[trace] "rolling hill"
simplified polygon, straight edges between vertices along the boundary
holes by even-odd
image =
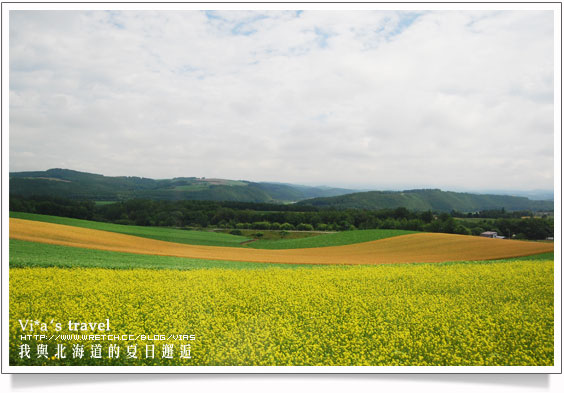
[[[135,198],[163,200],[199,200],[279,203],[294,202],[308,198],[333,196],[356,192],[348,189],[321,187],[311,187],[280,183],[259,183],[246,181],[189,177],[181,177],[170,179],[161,179],[157,180],[148,178],[119,176],[114,177],[57,168],[44,171],[24,172],[10,172],[10,194],[22,196],[42,195],[75,199],[86,199],[102,201],[117,201]]]
[[[426,189],[399,191],[375,191],[359,192],[348,189],[324,187],[313,187],[283,183],[189,177],[180,177],[169,179],[155,179],[123,176],[115,177],[63,169],[50,169],[45,171],[10,173],[10,195],[63,197],[78,200],[123,201],[135,198],[157,200],[193,200],[226,201],[265,203],[297,203],[303,206],[308,205],[320,208],[351,209],[367,209],[372,210],[402,207],[415,211],[449,212],[455,210],[462,212],[471,212],[503,208],[508,211],[530,210],[535,211],[553,211],[555,203],[551,200],[534,200],[521,196],[465,193]]]
[[[438,189],[418,189],[420,190],[394,191],[374,191],[354,193],[339,196],[314,198],[297,202],[303,205],[310,205],[320,208],[333,208],[344,209],[349,208],[375,210],[379,209],[404,207],[410,210],[421,211],[436,211],[449,212],[453,210],[464,212],[471,212],[504,208],[508,211],[530,210],[535,211],[554,211],[554,201],[547,201],[531,200],[525,197],[520,197],[504,195],[476,194],[442,191]]]

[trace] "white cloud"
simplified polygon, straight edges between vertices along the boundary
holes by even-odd
[[[200,176],[332,185],[357,184],[376,188],[439,187],[446,189],[520,189],[553,188],[553,37],[552,12],[528,11],[504,12],[426,12],[422,13],[349,11],[259,12],[98,12],[12,11],[10,15],[10,171],[65,167],[110,175],[136,175],[149,177]]]

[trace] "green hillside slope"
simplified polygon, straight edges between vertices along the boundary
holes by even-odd
[[[553,211],[553,201],[545,201],[529,200],[528,198],[503,195],[488,195],[452,192],[435,189],[427,189],[425,190],[411,190],[399,192],[389,191],[370,191],[332,197],[314,198],[298,202],[303,205],[310,205],[321,208],[353,208],[374,210],[388,208],[404,207],[410,210],[421,211],[427,210],[448,212],[454,210],[465,212],[470,212],[505,208],[508,211],[528,210],[539,211]]]
[[[42,195],[75,199],[86,199],[104,201],[115,201],[131,199],[184,200],[234,201],[247,202],[267,202],[274,203],[293,202],[313,197],[340,195],[355,191],[346,189],[300,186],[278,183],[257,183],[245,181],[188,177],[155,180],[147,178],[135,177],[114,177],[62,169],[50,169],[46,171],[24,172],[16,172],[10,173],[10,194],[22,196]]]

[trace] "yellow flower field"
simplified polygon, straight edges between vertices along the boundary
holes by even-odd
[[[361,266],[251,270],[122,270],[100,269],[19,268],[10,270],[10,365],[362,365],[553,365],[553,261],[513,261],[515,262]],[[96,333],[120,336],[124,340],[93,339],[48,340],[52,335],[69,334],[68,321],[101,322],[110,321],[110,331]],[[22,341],[23,330],[18,320],[35,320],[49,324],[45,339]],[[65,347],[64,358],[56,357],[57,343]],[[137,358],[128,357],[128,348],[137,345]],[[84,348],[83,357],[74,356],[74,348]],[[63,329],[56,333],[53,326],[59,321]],[[143,334],[151,337],[134,337]]]

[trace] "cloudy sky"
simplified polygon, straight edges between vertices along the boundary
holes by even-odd
[[[453,11],[431,12],[340,11],[173,11],[80,12],[76,11],[10,11],[10,171],[41,170],[58,167],[111,175],[129,175],[159,178],[190,176],[386,189],[437,187],[446,190],[513,190],[552,189],[554,180],[553,11]]]

